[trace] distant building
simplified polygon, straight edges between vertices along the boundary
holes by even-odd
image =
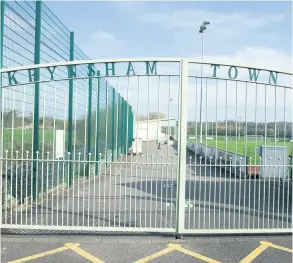
[[[141,138],[143,142],[144,141],[150,141],[165,140],[169,138],[171,136],[176,136],[177,132],[177,120],[174,118],[165,118],[163,119],[146,120],[138,121],[134,122],[134,138]]]

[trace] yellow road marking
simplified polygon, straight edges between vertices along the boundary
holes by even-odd
[[[66,243],[65,246],[81,256],[85,258],[94,263],[104,263],[104,262],[87,252],[80,248],[75,244],[71,243]]]
[[[170,247],[166,248],[149,256],[146,257],[132,263],[143,263],[148,262],[154,259],[164,255],[170,252],[174,251],[174,249]]]
[[[169,244],[168,247],[173,248],[173,249],[188,255],[193,257],[196,258],[200,259],[206,262],[213,263],[222,263],[218,261],[207,257],[202,255],[186,249],[181,246],[182,245],[176,244]]]
[[[260,241],[260,246],[258,247],[254,250],[248,255],[243,259],[239,262],[242,263],[250,263],[252,261],[264,251],[268,248],[270,247],[284,251],[288,252],[293,253],[293,250],[288,248],[276,245],[266,241]]]
[[[285,247],[276,245],[269,242],[264,241],[260,241],[260,244],[265,244],[269,246],[270,247],[281,250],[291,253],[293,253],[293,250]]]
[[[16,260],[8,262],[9,263],[20,263],[32,260],[51,255],[64,251],[69,250],[69,249],[73,251],[83,257],[94,263],[105,263],[87,252],[80,248],[79,249],[80,244],[76,243],[66,243],[64,247],[62,247],[45,252],[37,254]],[[175,250],[210,263],[222,263],[218,261],[207,257],[184,248],[180,244],[168,244],[168,247],[162,250],[151,255],[134,262],[135,263],[143,263],[148,262],[154,259],[164,255]],[[276,245],[266,241],[260,241],[260,246],[255,249],[243,259],[238,263],[250,263],[265,250],[270,247],[291,253],[293,253],[293,250],[288,248]]]
[[[16,260],[8,262],[9,263],[20,263],[36,259],[46,256],[61,252],[69,249],[70,248],[63,246],[65,247],[61,247],[56,249],[41,253],[30,256]],[[75,244],[75,246],[79,246],[79,244]]]
[[[261,243],[260,241],[261,245],[255,249],[243,259],[238,263],[250,263],[252,261],[264,251],[270,246],[266,243],[268,242]]]

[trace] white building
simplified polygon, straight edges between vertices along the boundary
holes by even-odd
[[[143,142],[144,141],[155,141],[159,140],[159,141],[168,139],[168,137],[172,135],[172,136],[176,135],[177,131],[177,122],[175,118],[170,118],[168,119],[162,119],[148,120],[138,121],[134,122],[134,138],[141,138]]]

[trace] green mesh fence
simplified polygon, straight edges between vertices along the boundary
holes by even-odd
[[[24,171],[28,171],[28,177],[35,173],[39,173],[44,182],[39,181],[33,187],[49,189],[59,184],[61,179],[56,177],[65,175],[64,183],[71,185],[74,176],[88,176],[90,167],[79,166],[68,160],[99,160],[101,154],[102,160],[115,161],[120,154],[125,154],[131,145],[133,133],[133,116],[131,107],[111,85],[106,79],[102,78],[68,80],[53,82],[40,83],[38,87],[39,93],[36,93],[36,84],[25,85],[2,88],[2,97],[1,114],[3,126],[2,130],[4,165],[2,174],[12,183],[14,190],[16,184],[21,184],[19,178]],[[85,60],[89,59],[84,53],[74,42],[74,35],[54,14],[43,2],[29,1],[3,1],[4,10],[3,15],[4,25],[1,37],[3,41],[1,63],[3,68],[39,63],[44,63],[73,60]],[[58,131],[62,136],[63,152],[57,154],[58,150],[56,144]],[[56,77],[68,77],[68,72],[64,69],[56,68],[54,73]],[[77,67],[78,73],[87,73],[87,65]],[[19,161],[25,159],[31,160],[31,158],[40,160],[40,162]],[[2,80],[3,86],[8,83],[8,78],[3,76]],[[49,161],[57,159],[64,160],[60,164]],[[40,76],[49,78],[44,71],[40,70]],[[96,164],[96,173],[98,170],[98,164]]]

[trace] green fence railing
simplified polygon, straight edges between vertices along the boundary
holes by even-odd
[[[9,158],[3,166],[2,174],[8,178],[14,186],[19,181],[20,171],[28,170],[33,178],[33,193],[37,193],[36,188],[45,186],[38,181],[39,173],[48,174],[50,187],[58,184],[57,178],[52,178],[58,173],[66,174],[65,183],[72,185],[74,175],[88,175],[90,171],[88,166],[81,172],[73,161],[80,159],[85,161],[92,160],[99,160],[100,154],[105,161],[115,161],[120,153],[125,154],[131,145],[133,129],[133,114],[130,106],[105,78],[72,79],[63,81],[37,82],[39,78],[44,77],[44,71],[37,69],[29,76],[35,80],[33,84],[5,87],[11,80],[3,76],[1,88],[2,101],[1,105],[3,157]],[[42,1],[1,1],[0,67],[5,68],[24,65],[48,63],[60,61],[87,60],[89,59],[75,42],[74,33],[68,29]],[[86,65],[78,67],[76,74],[71,66],[67,73],[66,69],[56,68],[53,75],[61,77],[65,76],[84,75],[89,69]],[[62,142],[64,151],[57,154],[57,138],[60,131],[63,138]],[[32,167],[27,167],[25,162],[16,164],[16,159],[25,159],[33,157]],[[65,160],[61,167],[48,161],[58,158]],[[21,165],[23,169],[15,169],[15,165]],[[20,72],[19,79],[27,77]],[[99,171],[96,163],[95,174]]]

